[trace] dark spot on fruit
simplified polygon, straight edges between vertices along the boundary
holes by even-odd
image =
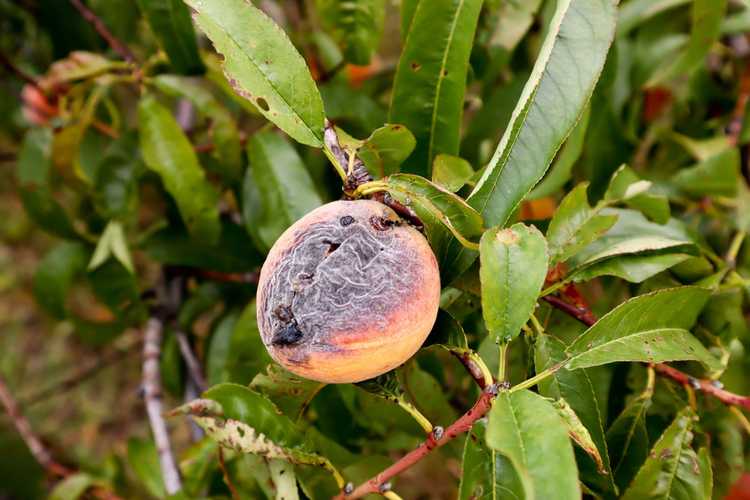
[[[329,246],[328,247],[326,251],[325,256],[329,256],[330,255],[334,252],[340,247],[340,243],[334,242],[327,240],[323,240],[324,245],[325,244]]]
[[[379,231],[384,231],[388,230],[397,225],[397,221],[385,217],[379,216],[372,216],[369,221],[373,228]]]
[[[294,317],[293,313],[290,306],[282,304],[276,307],[273,312],[274,314],[281,322],[288,323],[292,321]]]
[[[340,218],[340,224],[345,227],[348,226],[354,222],[356,220],[351,216],[347,215]]]
[[[257,106],[262,110],[267,112],[270,108],[269,105],[265,99],[259,96],[256,100]]]
[[[271,343],[276,346],[288,346],[296,344],[303,338],[304,334],[299,329],[296,321],[292,321],[292,322],[276,331],[273,336]]]

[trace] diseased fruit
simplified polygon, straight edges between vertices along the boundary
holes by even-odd
[[[377,376],[403,363],[419,349],[433,326],[439,306],[440,280],[436,259],[423,235],[400,220],[393,210],[375,200],[334,201],[312,211],[289,228],[273,246],[261,271],[257,298],[257,317],[262,339],[271,356],[290,371],[306,378],[333,383],[357,382]]]

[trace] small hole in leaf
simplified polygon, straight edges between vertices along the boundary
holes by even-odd
[[[270,108],[267,102],[264,98],[260,97],[259,96],[256,100],[257,106],[263,111],[269,111]]]
[[[412,62],[411,63],[411,69],[416,72],[417,70],[418,72],[421,68],[421,64],[415,61],[414,61]]]

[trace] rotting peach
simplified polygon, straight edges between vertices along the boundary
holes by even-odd
[[[414,355],[425,340],[433,326],[439,306],[440,280],[436,259],[425,237],[418,231],[400,220],[392,209],[375,200],[334,201],[315,209],[287,229],[273,246],[261,270],[257,298],[257,317],[262,340],[272,358],[292,372],[303,377],[329,383],[352,383],[372,378],[398,366]]]

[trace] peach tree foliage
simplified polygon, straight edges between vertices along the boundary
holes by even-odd
[[[746,468],[747,417],[700,389],[699,380],[748,395],[748,328],[750,196],[742,165],[750,141],[737,89],[745,65],[739,39],[750,29],[750,6],[725,0],[654,2],[647,0],[400,0],[318,0],[306,2],[227,0],[88,1],[89,6],[135,56],[125,63],[67,8],[40,1],[71,24],[66,37],[38,12],[0,2],[16,34],[40,30],[48,39],[22,67],[36,75],[38,88],[23,88],[24,127],[3,118],[8,135],[23,133],[14,180],[27,215],[56,241],[35,270],[34,291],[40,309],[73,325],[82,342],[104,346],[156,314],[166,323],[159,365],[173,428],[196,423],[202,429],[193,443],[173,444],[182,479],[180,491],[169,498],[328,498],[365,492],[358,487],[425,442],[440,443],[428,466],[415,459],[415,475],[389,477],[370,491],[409,499],[439,491],[460,499],[721,498]],[[439,264],[442,287],[438,318],[422,350],[399,368],[359,384],[325,384],[297,377],[270,360],[257,329],[255,296],[258,270],[280,233],[311,210],[342,197],[397,202],[422,229]],[[94,464],[56,488],[57,498],[76,498],[93,485],[105,484],[120,494],[167,495],[153,441],[131,438],[117,465]],[[69,295],[83,286],[107,314],[93,320],[70,305]],[[207,385],[200,389],[181,355],[176,333],[185,333]],[[651,366],[666,362],[695,378],[681,386]],[[4,53],[20,42],[1,37]],[[177,300],[164,298],[168,287],[178,288]]]

